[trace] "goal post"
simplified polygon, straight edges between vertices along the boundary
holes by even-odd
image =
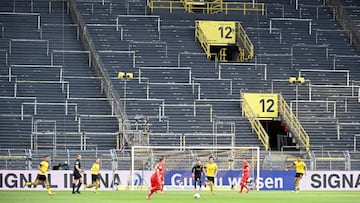
[[[255,180],[260,178],[260,147],[242,147],[220,146],[132,146],[131,151],[131,163],[130,180],[131,190],[135,190],[136,183],[144,185],[146,182],[149,187],[149,175],[153,172],[155,165],[160,157],[164,157],[166,161],[165,166],[168,170],[165,176],[165,186],[171,189],[177,187],[181,183],[184,188],[192,186],[191,175],[191,169],[194,163],[199,159],[204,165],[208,160],[209,155],[214,157],[219,169],[217,180],[218,186],[230,186],[236,182],[237,185],[241,174],[240,169],[243,165],[243,159],[246,158],[252,167],[251,170],[251,177],[254,181],[256,190],[259,190],[259,181]],[[143,177],[142,175],[143,181],[135,181],[135,178],[139,178],[138,171],[142,171]],[[146,178],[144,175],[144,170],[147,174]],[[171,176],[170,179],[166,176]]]

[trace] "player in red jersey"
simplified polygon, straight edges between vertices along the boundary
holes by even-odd
[[[161,180],[160,179],[161,186],[160,193],[163,194],[164,185],[165,179],[165,172],[169,169],[165,168],[165,164],[163,164],[162,167],[163,168],[161,174],[160,172]]]
[[[243,163],[243,168],[241,169],[243,172],[241,182],[240,181],[241,188],[239,192],[239,193],[243,193],[242,192],[245,187],[247,194],[249,191],[249,189],[246,184],[250,176],[250,169],[251,167],[249,163],[248,163],[246,158],[244,158]]]
[[[148,200],[150,199],[154,192],[161,190],[162,184],[161,185],[162,179],[162,177],[164,173],[165,168],[164,170],[165,159],[163,157],[159,159],[159,163],[156,166],[153,175],[152,175],[150,180],[151,184],[151,189],[150,189],[148,194],[146,198]]]

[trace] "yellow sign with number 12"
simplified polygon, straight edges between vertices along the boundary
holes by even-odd
[[[278,95],[276,94],[272,94],[252,93],[244,93],[243,95],[243,99],[248,103],[254,113],[259,119],[264,118],[274,118],[278,117]]]
[[[208,21],[204,20],[206,21],[196,21],[198,22],[200,27],[204,33],[208,41],[212,44],[225,44],[223,45],[231,44],[235,44],[236,40],[235,21]]]

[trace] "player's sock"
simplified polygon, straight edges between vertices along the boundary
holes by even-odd
[[[298,190],[299,190],[299,181],[296,181],[295,184],[295,189]]]
[[[209,184],[210,189],[211,193],[214,193],[214,188],[213,184]]]
[[[28,183],[27,184],[27,185],[34,186],[37,184],[34,182],[30,182]]]
[[[51,193],[50,185],[46,185],[46,186],[47,191],[50,195]]]
[[[97,183],[95,184],[95,188],[94,192],[97,192],[99,187],[99,184]]]
[[[163,193],[164,185],[165,184],[161,184],[161,187],[160,192]]]
[[[250,192],[249,191],[249,189],[247,185],[245,183],[244,186],[245,190],[246,188],[246,193]]]
[[[80,181],[77,186],[76,192],[79,192],[79,190],[82,184]]]
[[[74,183],[73,182],[72,189],[72,193],[75,193],[75,188],[76,184]]]
[[[148,197],[151,197],[155,191],[154,189],[150,189],[149,194],[148,192]]]

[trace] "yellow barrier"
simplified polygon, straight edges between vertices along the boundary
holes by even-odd
[[[211,49],[214,53],[213,47],[221,47],[217,53],[219,61],[226,61],[227,53],[225,47],[236,45],[239,50],[239,55],[237,61],[243,62],[252,59],[254,56],[254,47],[249,37],[244,29],[239,22],[235,21],[206,21],[200,20],[196,21],[195,32],[195,37],[197,38],[201,45],[208,58],[211,58]]]
[[[254,56],[254,46],[246,33],[245,29],[243,28],[239,22],[237,22],[236,25],[236,31],[238,42],[237,42],[240,49],[239,61],[243,62],[252,59]]]
[[[207,58],[211,58],[210,45],[209,46],[208,41],[205,35],[200,28],[199,22],[197,21],[196,20],[195,36],[199,41],[206,54]]]
[[[304,147],[305,145],[306,151],[309,151],[310,149],[310,141],[309,137],[307,133],[304,129],[297,117],[295,116],[289,106],[285,100],[282,95],[279,94],[279,100],[278,98],[279,104],[278,103],[279,108],[279,112],[281,116],[282,116],[284,121],[288,124],[289,128],[293,131],[295,138],[296,136]]]
[[[203,10],[203,12],[209,14],[213,14],[223,12],[227,14],[232,11],[241,11],[245,16],[249,12],[260,12],[263,16],[265,13],[265,3],[239,2],[222,2],[221,0],[217,0],[213,2],[201,2],[189,0],[173,1],[167,0],[149,0],[148,6],[153,14],[155,9],[168,9],[171,14],[175,9],[184,10],[189,13],[193,13],[197,10]]]
[[[23,156],[17,155],[19,156],[13,155],[15,156],[11,155],[7,155],[3,156],[0,156],[0,159],[24,159],[29,158],[27,156]]]
[[[251,107],[246,100],[245,100],[242,95],[243,101],[243,103],[242,108],[245,113],[246,111],[246,116],[248,119],[250,123],[252,128],[256,133],[258,135],[258,139],[261,141],[264,146],[265,150],[268,151],[269,149],[269,137],[262,125],[253,111]]]

